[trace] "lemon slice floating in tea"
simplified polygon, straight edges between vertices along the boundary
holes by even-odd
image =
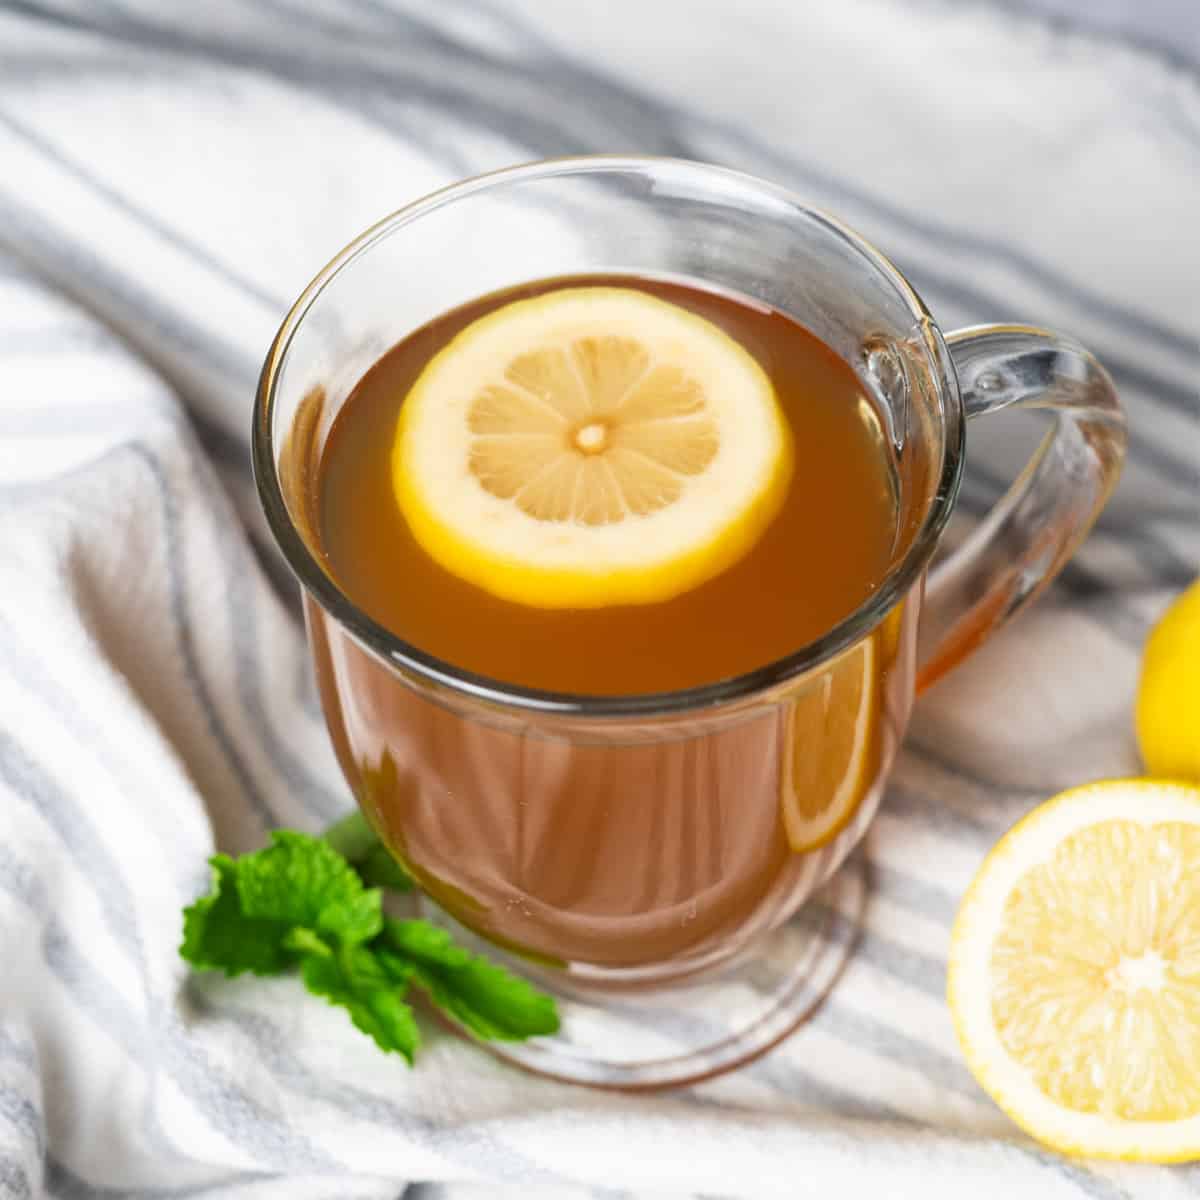
[[[873,776],[877,712],[877,638],[881,635],[874,633],[830,665],[812,685],[792,702],[787,716],[782,804],[784,827],[790,848],[797,853],[827,844],[850,822]]]
[[[395,497],[416,539],[431,557],[450,572],[504,599],[542,608],[584,608],[660,602],[693,588],[731,566],[754,545],[781,506],[791,474],[791,437],[769,380],[752,355],[710,321],[636,289],[600,286],[564,289],[506,305],[469,325],[429,362],[402,404],[392,461]]]
[[[963,904],[953,930],[947,996],[968,1064],[984,1088],[1029,1134],[1066,1153],[1138,1161],[1170,1162],[1200,1157],[1200,788],[1141,780],[1098,783],[1063,793],[1026,816],[988,855]]]

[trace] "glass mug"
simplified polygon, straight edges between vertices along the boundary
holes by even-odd
[[[558,996],[563,1024],[557,1036],[491,1047],[519,1064],[569,1081],[629,1088],[666,1087],[719,1073],[762,1053],[794,1029],[837,976],[863,894],[853,869],[834,874],[869,828],[916,695],[1034,597],[1076,549],[1114,487],[1124,451],[1124,419],[1108,375],[1079,345],[1032,327],[986,326],[944,335],[896,267],[849,229],[775,186],[729,170],[673,159],[594,157],[527,165],[458,184],[400,210],[359,237],[318,274],[287,316],[265,361],[254,414],[253,455],[259,494],[274,536],[300,582],[321,700],[340,765],[367,818],[421,885],[424,912]],[[530,279],[608,273],[671,278],[753,299],[792,316],[853,367],[879,415],[896,503],[896,540],[888,572],[869,598],[817,641],[742,676],[679,692],[619,697],[555,694],[481,677],[411,646],[360,610],[330,575],[316,540],[313,480],[329,425],[362,373],[388,348],[430,319],[478,297]],[[1057,422],[1012,489],[956,550],[930,566],[958,495],[966,420],[1014,405],[1052,410]],[[857,749],[845,808],[811,844],[789,840],[788,811],[806,813],[829,798],[806,794],[806,782],[845,772],[818,699],[862,667],[874,714]]]

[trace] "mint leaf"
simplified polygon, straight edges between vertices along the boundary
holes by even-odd
[[[370,941],[382,928],[382,897],[379,889],[362,890],[359,895],[345,900],[339,904],[328,904],[322,909],[317,923],[319,930],[337,937],[346,943],[357,943]]]
[[[366,886],[383,888],[397,892],[407,892],[413,890],[413,881],[404,868],[391,854],[381,842],[377,842],[362,859],[353,864]]]
[[[297,964],[309,990],[348,1011],[353,1022],[385,1051],[400,1053],[411,1063],[420,1035],[404,993],[414,982],[442,1010],[479,1038],[516,1039],[555,1032],[559,1023],[554,1001],[522,979],[460,947],[446,931],[423,921],[384,920],[380,889],[364,886],[364,881],[407,885],[407,878],[360,816],[339,823],[341,844],[359,857],[353,866],[331,842],[293,831],[275,831],[269,847],[236,860],[220,853],[212,858],[213,890],[185,909],[181,955],[198,969],[277,974]]]
[[[327,828],[320,837],[353,866],[366,856],[374,846],[379,844],[379,839],[361,811],[356,808]]]
[[[513,1040],[554,1033],[560,1025],[554,998],[540,992],[523,979],[457,945],[446,931],[423,921],[385,920],[382,942],[389,952],[383,963],[390,972],[405,964],[411,969],[412,978],[438,1007],[482,1039]]]
[[[240,905],[236,883],[238,864],[226,855],[218,854],[209,859],[213,872],[213,890],[184,910],[184,935],[180,950],[181,956],[199,970],[223,970],[230,977],[247,971],[261,975],[278,974],[292,962],[284,941],[289,927],[283,922],[245,916]]]
[[[458,945],[448,931],[425,920],[402,920],[389,918],[384,921],[384,940],[386,945],[410,958],[432,964],[455,968],[462,967],[471,961],[471,955],[466,949]]]
[[[325,831],[322,838],[347,860],[368,887],[380,887],[399,892],[406,892],[412,889],[412,880],[404,869],[388,851],[369,824],[360,810],[354,810]]]
[[[395,983],[406,989],[413,977],[415,968],[413,964],[391,953],[378,942],[374,951],[378,963],[388,977]]]
[[[382,926],[381,897],[377,890],[365,891],[361,880],[341,855],[323,840],[286,829],[272,832],[272,846],[241,858],[237,863],[236,880],[242,911],[246,916],[282,922],[290,926],[302,926],[331,934],[348,943],[364,942],[375,936]]]
[[[411,1065],[420,1037],[412,1010],[403,998],[403,990],[382,968],[372,952],[361,946],[353,946],[328,956],[306,956],[301,965],[302,977],[309,991],[347,1010],[355,1026],[370,1036],[383,1051],[401,1053]]]
[[[284,940],[285,947],[299,956],[314,955],[320,957],[330,957],[334,952],[333,948],[317,933],[304,927],[298,926],[290,929]]]

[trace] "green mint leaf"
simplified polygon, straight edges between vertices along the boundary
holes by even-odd
[[[423,921],[384,920],[379,887],[409,887],[408,876],[390,856],[359,814],[338,824],[340,832],[333,842],[286,830],[275,831],[269,847],[236,860],[222,854],[212,857],[213,890],[184,910],[183,957],[199,969],[276,974],[298,963],[308,990],[347,1010],[355,1026],[370,1036],[383,1051],[401,1053],[411,1064],[420,1035],[404,993],[414,983],[443,1011],[480,1038],[517,1039],[555,1032],[559,1023],[554,1001],[518,977],[459,946],[446,931]],[[351,865],[338,846],[357,856]]]
[[[283,942],[287,948],[299,956],[312,955],[319,957],[330,957],[334,952],[333,948],[317,933],[305,927],[298,926],[290,929]]]
[[[231,977],[247,971],[263,976],[281,973],[292,961],[285,940],[289,929],[286,923],[244,915],[240,904],[236,883],[238,864],[226,855],[218,854],[209,860],[213,870],[213,890],[184,910],[184,935],[180,950],[181,956],[199,970],[221,970]]]
[[[382,928],[382,896],[379,889],[362,890],[359,895],[340,904],[330,904],[322,909],[318,922],[318,929],[339,938],[345,943],[351,944],[370,941]]]
[[[452,968],[459,968],[469,963],[472,957],[466,949],[458,945],[448,931],[427,921],[387,919],[384,925],[384,941],[387,946],[411,959]]]
[[[438,1007],[482,1039],[515,1040],[554,1033],[560,1027],[555,1001],[523,979],[457,945],[446,931],[423,921],[385,920],[382,943],[388,953],[385,970],[397,970],[393,957],[410,966],[412,978]]]
[[[356,808],[327,828],[322,835],[322,839],[353,865],[362,860],[379,841],[378,837],[360,810]]]
[[[353,865],[367,887],[378,887],[401,893],[411,891],[414,885],[412,880],[404,868],[391,854],[380,841],[359,861]]]
[[[383,947],[381,942],[377,942],[373,949],[377,962],[389,979],[402,988],[406,988],[414,976],[415,968],[411,962],[393,954]]]
[[[346,943],[366,942],[377,934],[382,926],[381,897],[377,890],[364,891],[362,881],[337,851],[323,840],[293,831],[279,830],[273,832],[271,846],[237,860],[236,881],[242,912],[248,916],[301,926],[334,935]]]
[[[388,851],[360,811],[355,810],[327,829],[321,837],[348,861],[368,887],[380,887],[399,892],[407,892],[413,887],[412,880],[404,869]]]
[[[411,1064],[421,1037],[412,1010],[403,998],[403,989],[384,971],[371,951],[362,946],[351,946],[334,955],[305,957],[301,965],[302,976],[308,990],[331,1003],[346,1009],[356,1027],[370,1036],[383,1051],[400,1053]]]

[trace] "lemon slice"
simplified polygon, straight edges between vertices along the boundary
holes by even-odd
[[[544,609],[660,602],[694,587],[730,566],[755,543],[782,504],[791,472],[790,436],[769,379],[750,354],[715,325],[677,306],[633,289],[582,286],[506,305],[470,325],[429,362],[402,405],[393,453],[393,483],[397,501],[417,541],[445,569],[504,599]]]
[[[793,703],[788,714],[783,774],[782,814],[790,849],[800,852],[814,849],[832,840],[852,819],[873,776],[877,699],[876,634],[872,634],[835,662]]]
[[[953,929],[947,993],[956,1029],[971,1070],[996,1102],[1034,1137],[1066,1153],[1134,1161],[1172,1162],[1200,1157],[1200,788],[1140,781],[1108,781],[1064,792],[1026,817],[990,853],[968,892]]]

